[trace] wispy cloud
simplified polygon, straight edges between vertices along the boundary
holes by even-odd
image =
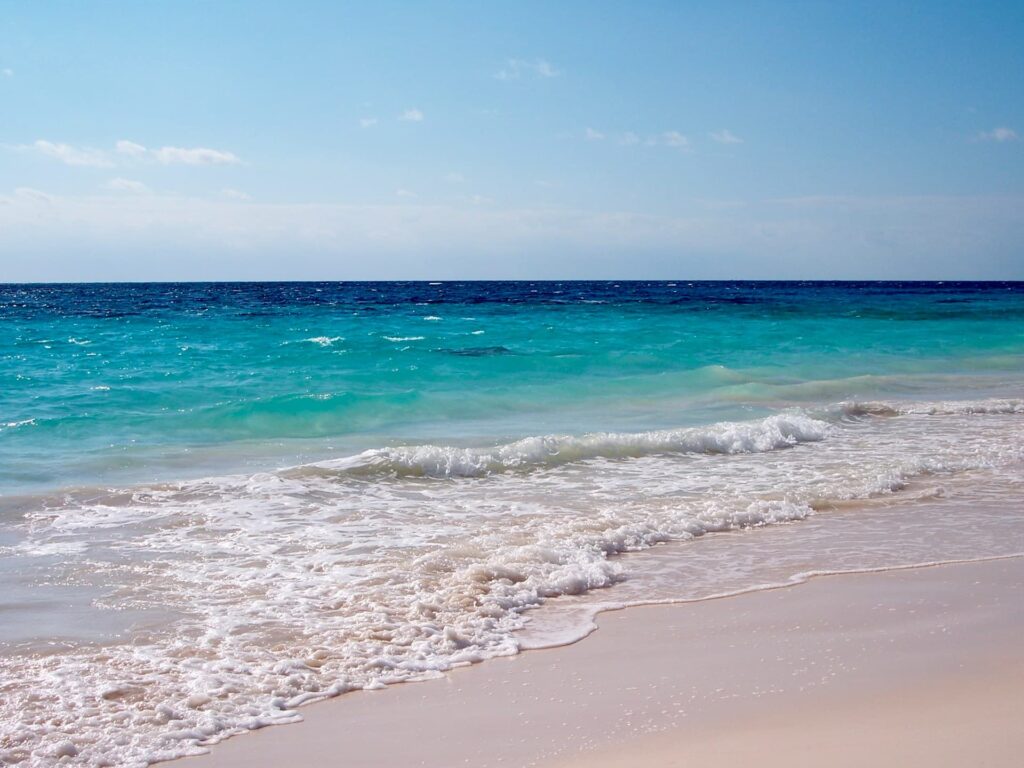
[[[661,141],[667,146],[682,149],[688,149],[690,145],[689,139],[685,136],[677,131],[667,131],[661,134]]]
[[[220,191],[220,196],[225,199],[239,201],[248,201],[252,199],[249,194],[239,190],[231,188],[225,188]]]
[[[408,108],[399,117],[399,121],[414,122],[422,122],[425,118],[424,112],[417,108]]]
[[[90,148],[81,148],[62,143],[56,143],[40,139],[29,145],[23,145],[16,148],[22,151],[34,151],[51,158],[73,166],[102,167],[110,167],[112,163],[103,151]]]
[[[118,140],[115,146],[117,152],[126,155],[133,157],[143,157],[146,155],[147,151],[145,147],[137,143],[125,140]]]
[[[494,74],[494,78],[503,81],[517,80],[527,76],[544,79],[556,77],[563,74],[546,60],[541,58],[529,59],[518,59],[514,58],[507,60],[504,66]]]
[[[377,124],[378,120],[376,117],[364,117],[359,119],[359,123],[360,127],[364,128],[368,128],[373,126]]]
[[[151,191],[145,184],[141,182],[120,177],[116,177],[105,184],[105,188],[112,191],[136,194],[145,194]]]
[[[719,131],[713,131],[708,135],[716,142],[724,144],[738,144],[743,143],[743,139],[737,136],[727,129],[723,129]]]
[[[410,190],[404,188],[400,188],[396,190],[396,196],[409,199],[419,197],[416,193]]]
[[[180,164],[191,165],[214,165],[237,164],[241,162],[239,158],[231,152],[202,147],[186,148],[167,146],[157,149],[150,150],[150,154],[160,163],[164,165]]]
[[[10,78],[14,76],[14,71],[10,68],[3,68],[0,72],[4,78]]]
[[[181,164],[190,165],[214,165],[237,164],[242,161],[232,152],[201,147],[186,148],[169,146],[152,149],[131,141],[123,140],[116,142],[114,153],[87,147],[81,147],[40,139],[29,145],[19,145],[8,148],[18,151],[37,153],[72,166],[104,168],[116,166],[118,158],[123,162],[127,160],[151,160],[163,165]]]
[[[454,171],[448,173],[444,176],[444,180],[449,183],[461,183],[465,182],[465,178],[463,174]]]
[[[642,144],[651,147],[664,146],[689,152],[691,146],[689,138],[677,131],[666,131],[659,134],[649,135],[645,138],[633,131],[627,131],[623,133],[611,135],[620,146],[636,146]],[[584,132],[584,138],[589,141],[600,141],[610,137],[604,133],[588,126]]]
[[[170,146],[150,149],[138,143],[126,140],[121,140],[116,143],[116,149],[118,153],[136,159],[151,159],[163,165],[183,164],[196,166],[203,165],[215,165],[238,164],[242,161],[232,152],[202,147],[187,148]]]
[[[975,139],[979,141],[991,141],[1000,143],[1018,140],[1020,137],[1016,131],[1008,127],[1001,126],[988,131],[979,132]]]
[[[19,187],[14,190],[15,198],[20,200],[45,203],[53,203],[56,199],[54,196],[37,189],[29,187]]]

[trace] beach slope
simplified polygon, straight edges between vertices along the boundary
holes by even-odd
[[[344,696],[303,710],[306,722],[262,731],[215,746],[210,755],[187,759],[190,768],[256,768],[283,765],[367,767],[550,766],[559,768],[629,766],[847,765],[910,766],[1018,765],[1024,747],[1024,558],[1010,558],[872,573],[822,576],[800,585],[687,604],[636,607],[599,616],[599,631],[571,646],[531,652],[456,671],[439,680]]]

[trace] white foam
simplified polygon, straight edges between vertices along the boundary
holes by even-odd
[[[854,401],[839,405],[848,415],[877,415],[884,416],[907,415],[927,415],[931,416],[946,415],[1001,414],[1017,414],[1024,413],[1024,399],[993,399],[989,400],[957,401],[927,402],[918,403],[908,402],[898,403],[890,401]]]
[[[33,418],[9,422],[0,424],[0,430],[7,429],[13,429],[25,426],[32,426],[36,424],[36,420]]]
[[[202,751],[204,745],[246,730],[300,719],[296,707],[343,692],[435,676],[455,666],[517,652],[527,610],[555,598],[617,584],[628,576],[629,560],[614,556],[710,533],[798,521],[851,500],[932,500],[956,499],[956,478],[1021,477],[1024,448],[1019,410],[988,400],[979,406],[896,403],[884,416],[851,409],[826,409],[820,418],[796,410],[754,421],[650,432],[535,437],[486,449],[427,446],[381,449],[346,459],[250,476],[217,477],[170,485],[68,494],[27,509],[17,556],[59,553],[64,583],[106,585],[98,609],[157,609],[175,619],[103,645],[83,645],[0,656],[0,674],[7,684],[0,708],[5,738],[0,759],[44,767],[71,744],[82,764],[136,765]],[[966,516],[943,535],[968,536],[979,519]],[[870,534],[886,537],[887,525],[875,523]]]
[[[491,448],[466,448],[432,445],[401,446],[370,450],[354,456],[309,465],[305,468],[358,474],[383,473],[437,477],[475,477],[498,472],[549,466],[600,458],[633,458],[662,453],[688,453],[731,454],[767,452],[825,439],[832,428],[829,423],[798,413],[775,415],[755,422],[725,422],[707,427],[627,433],[595,433],[582,436],[554,435],[531,437]]]
[[[342,336],[318,336],[304,339],[304,341],[327,347],[331,346],[336,342],[343,341],[346,339]]]

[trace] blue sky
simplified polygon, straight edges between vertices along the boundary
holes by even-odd
[[[370,3],[6,2],[0,15],[0,280],[523,278],[1024,278],[1024,3]]]

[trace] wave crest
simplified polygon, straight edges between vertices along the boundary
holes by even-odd
[[[728,454],[767,452],[825,439],[833,428],[828,422],[799,413],[785,413],[750,422],[724,422],[708,426],[632,433],[593,433],[580,436],[562,435],[534,436],[489,448],[472,448],[430,444],[372,449],[353,456],[292,468],[289,472],[301,474],[307,472],[365,476],[382,475],[436,477],[440,478],[475,477],[511,471],[521,471],[595,459],[637,458],[653,454],[676,453]]]

